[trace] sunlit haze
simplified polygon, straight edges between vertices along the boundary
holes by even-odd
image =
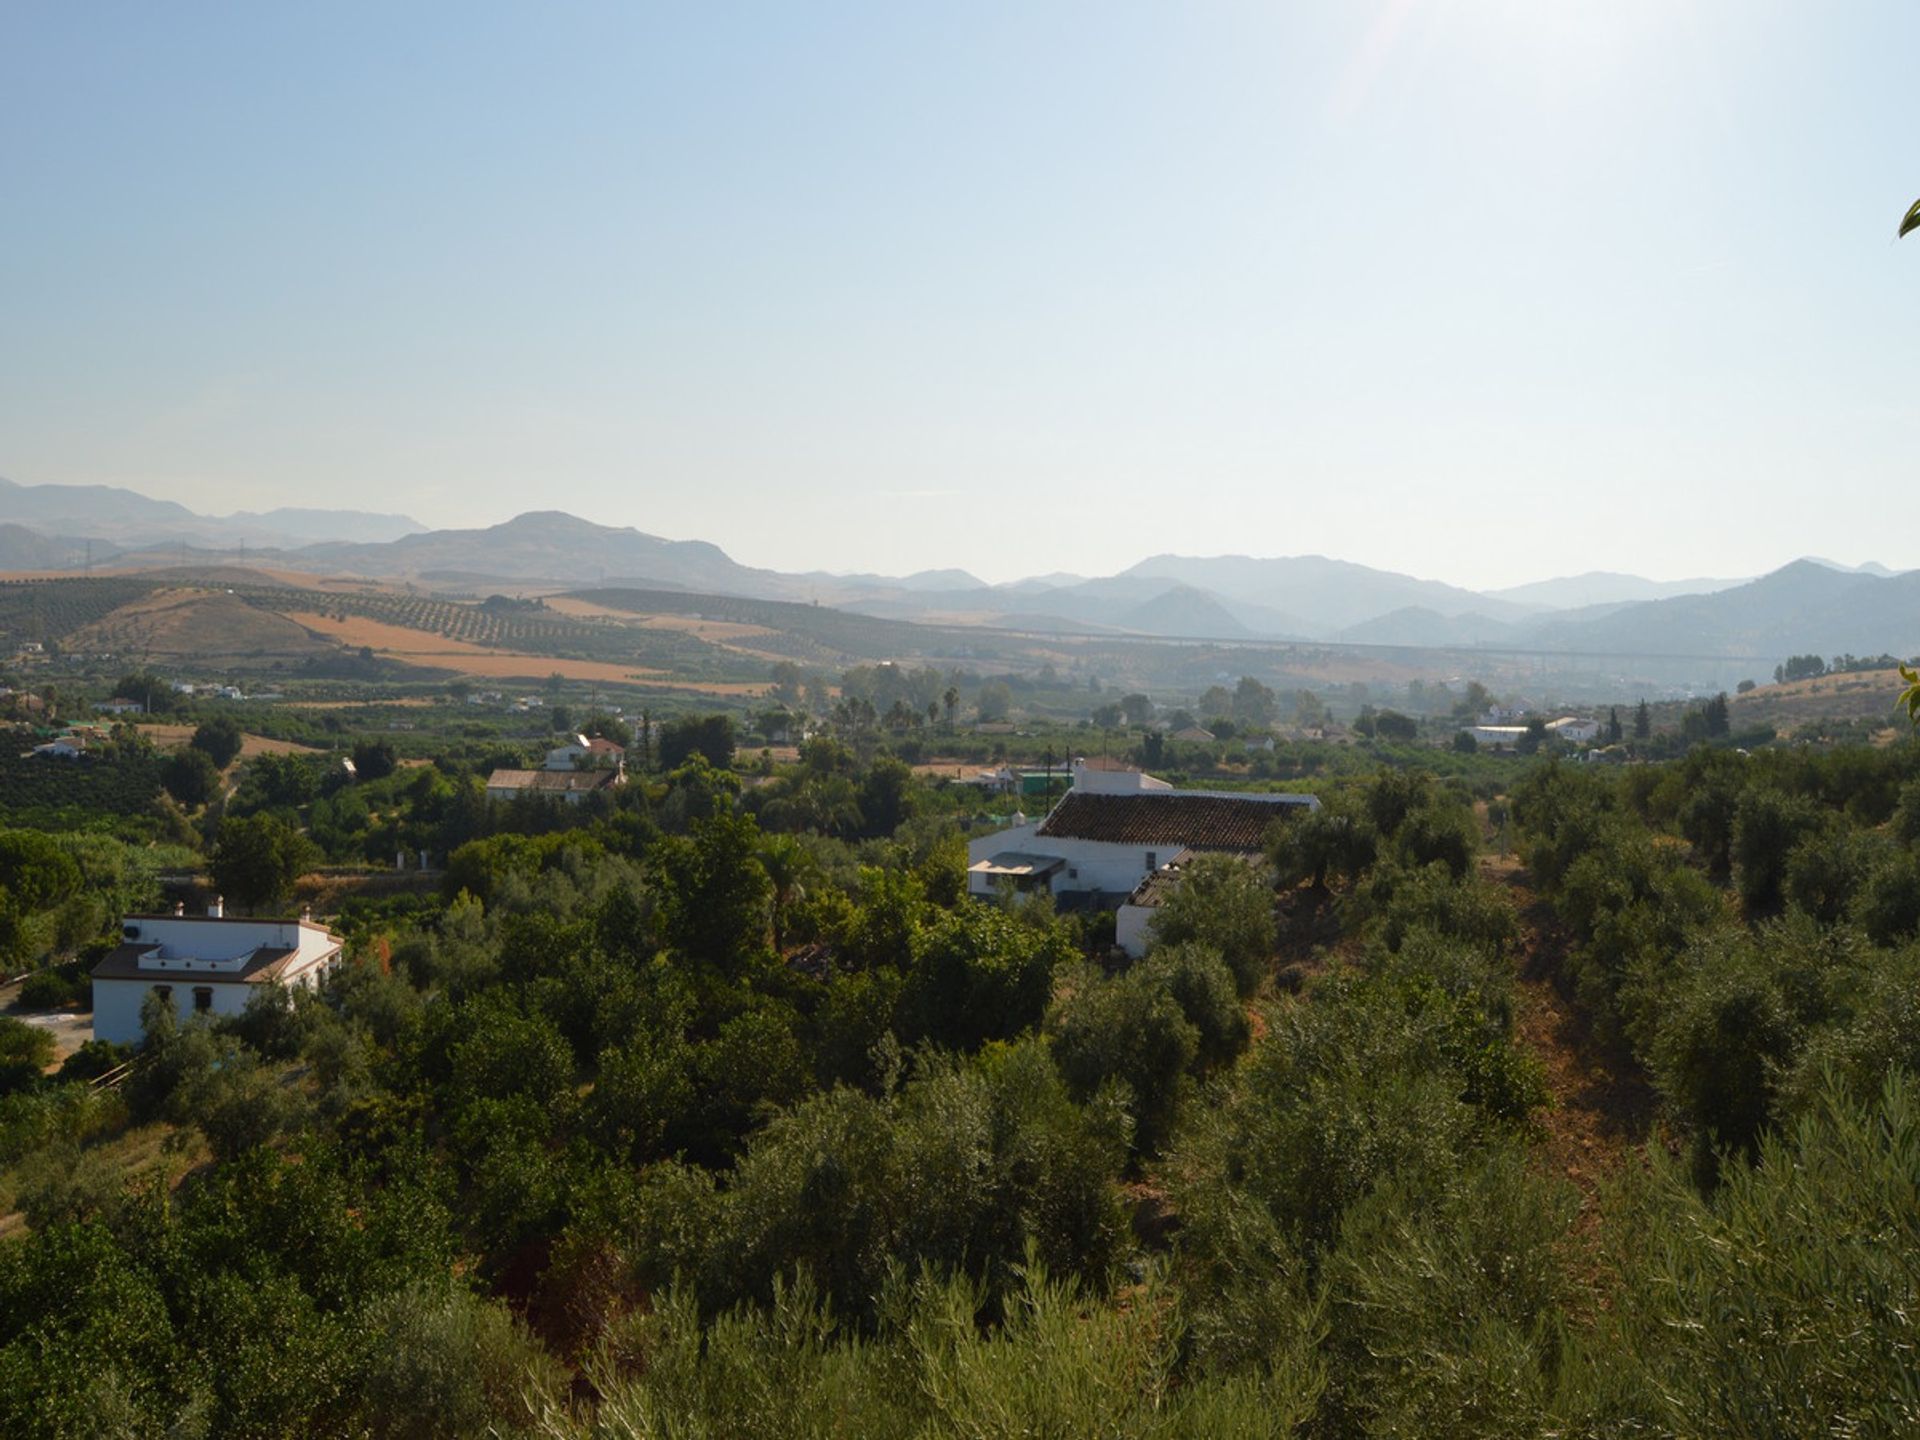
[[[117,483],[213,513],[293,504],[407,512],[428,526],[482,526],[536,508],[718,544],[749,565],[894,572],[958,565],[991,580],[1059,570],[1106,575],[1154,552],[1330,555],[1483,588],[1604,567],[1663,577],[1755,574],[1802,554],[1920,565],[1916,397],[1920,251],[1892,234],[1920,186],[1912,65],[1920,50],[1920,7],[1727,0],[1330,0],[1326,3],[915,5],[50,5],[13,7],[0,46],[0,474],[20,483]]]

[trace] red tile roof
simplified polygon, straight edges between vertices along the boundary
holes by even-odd
[[[1267,830],[1296,806],[1305,803],[1301,797],[1274,795],[1227,795],[1172,791],[1131,794],[1070,793],[1057,805],[1036,833],[1042,837],[1157,847],[1184,847],[1200,850],[1256,851],[1262,848]]]

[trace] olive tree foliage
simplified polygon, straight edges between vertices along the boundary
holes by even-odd
[[[1184,867],[1179,882],[1158,908],[1148,927],[1152,946],[1172,946],[1195,943],[1216,951],[1227,965],[1242,996],[1253,992],[1269,972],[1277,941],[1271,876],[1267,868],[1227,855],[1199,855]]]
[[[1920,1097],[1910,1072],[1893,1070],[1863,1099],[1823,1089],[1805,1114],[1759,1143],[1755,1164],[1726,1167],[1717,1190],[1703,1197],[1680,1168],[1653,1152],[1654,1168],[1620,1216],[1622,1287],[1604,1328],[1580,1359],[1592,1412],[1611,1409],[1616,1420],[1603,1431],[1705,1435],[1897,1435],[1911,1433],[1920,1411],[1920,1377],[1901,1318],[1920,1304],[1920,1209],[1913,1204],[1913,1177],[1920,1172]],[[1639,1424],[1618,1424],[1621,1413],[1637,1414]]]

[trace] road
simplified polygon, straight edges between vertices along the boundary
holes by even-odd
[[[52,1070],[92,1037],[92,1016],[90,1011],[29,1012],[16,1009],[19,984],[0,986],[0,1013],[47,1030],[54,1035],[57,1048]]]

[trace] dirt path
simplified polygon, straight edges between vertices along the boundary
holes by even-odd
[[[1521,942],[1515,1017],[1517,1038],[1542,1064],[1552,1104],[1542,1118],[1541,1159],[1580,1189],[1583,1202],[1576,1230],[1589,1230],[1596,1218],[1596,1194],[1602,1180],[1629,1163],[1653,1131],[1657,1099],[1643,1071],[1621,1048],[1597,1037],[1574,1002],[1566,966],[1570,937],[1549,906],[1534,893],[1526,869],[1514,858],[1486,854],[1481,861],[1482,875],[1507,889],[1520,922]]]

